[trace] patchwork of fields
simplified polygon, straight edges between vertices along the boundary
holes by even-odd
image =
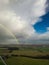
[[[7,64],[8,65],[49,65],[49,47],[45,47],[39,46],[40,47],[35,46],[31,47],[33,46],[21,46],[17,47],[13,48],[15,47],[6,47],[8,48],[4,47],[5,48],[1,47],[0,50],[0,57],[1,55],[3,59]],[[4,65],[1,59],[0,61],[0,65]]]

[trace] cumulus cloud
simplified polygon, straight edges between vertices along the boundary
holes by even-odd
[[[21,16],[21,18],[28,21],[33,24],[34,24],[38,21],[42,19],[38,18],[46,13],[45,11],[46,5],[46,0],[33,0],[35,1],[31,0],[12,0],[10,1],[10,5],[9,8],[11,6],[12,11],[14,8],[14,10],[18,16]],[[15,7],[16,7],[16,8],[15,9]]]
[[[40,35],[35,32],[35,30],[32,25],[33,25],[37,22],[43,20],[39,17],[45,15],[46,13],[46,6],[47,8],[46,1],[48,0],[3,0],[5,1],[1,0],[0,1],[0,24],[4,26],[13,34],[14,34],[19,41],[20,44],[20,42],[23,43],[27,43],[28,42],[29,44],[29,39],[31,41],[32,40],[36,40],[40,38],[43,38],[43,35]],[[8,35],[7,33],[7,35],[3,33],[2,32],[1,34],[2,30],[4,31],[3,32],[5,31],[4,30],[3,27],[0,33],[0,40],[2,38],[4,38],[5,36],[5,40],[7,40],[8,36],[11,37],[11,38],[12,39],[8,38],[12,41],[10,41],[8,40],[9,44],[11,42],[11,43],[14,42],[14,41],[11,36],[9,35],[11,34]],[[47,36],[46,34],[45,37]],[[6,38],[5,35],[6,36],[7,36]],[[1,35],[2,34],[2,36]]]

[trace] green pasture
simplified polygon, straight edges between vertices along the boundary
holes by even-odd
[[[0,59],[0,65],[4,65],[2,61]]]
[[[49,65],[49,59],[37,59],[26,57],[22,57],[21,55],[29,56],[33,57],[42,56],[47,56],[48,55],[49,57],[49,47],[19,47],[19,50],[10,50],[7,48],[0,48],[0,55],[7,56],[8,56],[7,60],[5,57],[5,63],[6,61],[7,65]],[[3,65],[2,61],[0,59],[0,65]],[[11,56],[13,55],[19,55],[17,56]]]
[[[11,57],[6,60],[6,61],[8,65],[49,65],[49,60],[41,59],[35,59],[23,57]]]

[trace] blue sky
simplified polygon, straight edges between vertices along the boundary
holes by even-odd
[[[18,44],[16,43],[21,44],[49,44],[49,0],[0,0],[0,44]]]
[[[43,33],[47,32],[47,27],[49,27],[49,12],[43,16],[39,17],[43,19],[42,20],[38,22],[34,25],[34,30],[35,28],[36,32],[42,34],[40,33],[45,34]]]

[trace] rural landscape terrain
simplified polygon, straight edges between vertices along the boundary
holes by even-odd
[[[19,45],[18,43],[17,45],[13,45],[11,46],[11,45],[0,45],[0,55],[2,57],[2,59],[0,58],[0,65],[5,65],[6,62],[6,65],[49,65],[49,45],[24,45],[24,44]],[[2,60],[3,59],[3,60]],[[4,62],[5,62],[5,63]]]
[[[49,65],[49,0],[0,0],[0,65]]]

